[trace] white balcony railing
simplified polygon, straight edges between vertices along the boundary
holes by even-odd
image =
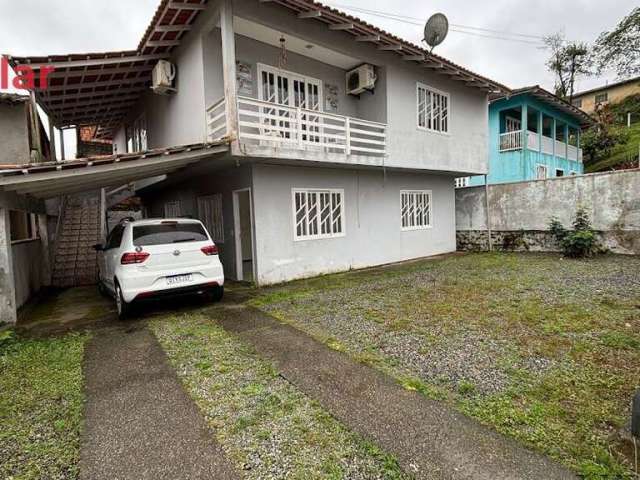
[[[563,142],[558,140],[555,140],[555,156],[557,157],[566,158],[566,149],[567,145]]]
[[[224,98],[216,102],[208,108],[206,113],[207,125],[207,135],[209,141],[214,141],[227,136],[226,100]]]
[[[535,151],[539,151],[540,147],[538,134],[536,132],[528,131],[527,132],[527,149]]]
[[[554,154],[554,142],[555,144],[555,156],[575,161],[582,161],[582,150],[572,145],[568,145],[559,140],[555,140],[545,136],[541,136],[541,144],[540,138],[536,132],[527,131],[526,140],[526,145],[528,150],[539,151],[550,156]],[[518,150],[522,150],[522,130],[521,130],[500,134],[499,152],[504,152]]]
[[[522,130],[517,130],[519,131],[514,131],[500,134],[500,151],[502,152],[506,151],[519,150],[522,148]]]
[[[387,125],[329,113],[286,106],[244,97],[238,97],[239,136],[241,143],[276,149],[288,149],[312,151],[320,151],[350,155],[386,156]]]
[[[546,136],[542,136],[542,153],[550,155],[553,155],[553,144],[554,140],[551,138]]]

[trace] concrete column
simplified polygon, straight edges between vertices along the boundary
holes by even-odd
[[[556,140],[557,122],[555,116],[552,120],[552,133],[553,157],[553,161],[555,165],[556,149]]]
[[[542,143],[543,117],[543,113],[539,109],[538,114],[538,150],[540,154],[542,151]]]
[[[14,279],[12,254],[9,209],[0,207],[0,323],[8,323],[15,324],[17,320],[15,284]]]
[[[53,124],[51,120],[51,118],[49,118],[49,130],[50,150],[50,154],[51,158],[48,160],[52,161],[56,161],[57,160],[56,151],[56,147],[55,132]]]
[[[568,155],[569,137],[569,127],[567,123],[565,123],[564,128],[564,133],[565,153],[565,159],[569,160],[568,159]]]
[[[37,220],[38,229],[41,245],[41,261],[42,287],[51,286],[52,278],[52,273],[50,253],[50,245],[48,227],[48,219],[46,214],[37,214]]]
[[[61,154],[60,159],[61,161],[65,160],[65,154],[64,135],[64,130],[60,129],[59,132],[59,136],[60,140],[59,145],[60,143],[60,150]]]
[[[222,51],[223,65],[223,73],[226,104],[227,132],[231,140],[231,148],[233,154],[240,154],[239,146],[238,135],[239,130],[238,123],[238,113],[236,75],[236,59],[235,36],[233,25],[233,4],[232,0],[223,0],[220,9],[220,20]]]

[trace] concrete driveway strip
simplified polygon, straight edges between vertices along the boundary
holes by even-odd
[[[343,354],[331,350],[302,332],[282,323],[259,311],[249,308],[228,309],[220,323],[227,330],[238,334],[261,354],[274,362],[283,376],[321,404],[349,428],[372,440],[385,450],[395,455],[404,469],[419,478],[430,479],[472,479],[477,480],[538,479],[576,479],[575,475],[547,457],[532,451],[438,402],[430,400],[417,393],[406,390],[389,377],[373,369],[355,362]]]
[[[218,479],[222,480],[239,478],[210,431],[194,402],[188,397],[152,333],[142,326],[98,330],[86,350],[84,367],[86,391],[85,424],[81,439],[80,478],[89,480],[160,479]]]

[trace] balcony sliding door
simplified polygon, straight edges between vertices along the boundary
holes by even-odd
[[[308,111],[321,111],[322,99],[321,81],[294,73],[259,64],[258,69],[260,81],[259,99],[285,108],[264,109],[265,119],[263,123],[272,126],[274,132],[282,138],[293,142],[298,140],[307,145],[320,142],[320,116],[312,114]],[[300,134],[300,138],[296,138],[296,134]]]

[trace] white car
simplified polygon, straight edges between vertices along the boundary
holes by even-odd
[[[132,303],[147,299],[186,294],[209,294],[216,302],[222,298],[224,291],[224,275],[217,248],[203,224],[199,220],[183,219],[150,219],[137,221],[123,221],[113,228],[104,245],[96,245],[95,249],[99,252],[99,285],[101,289],[112,295],[115,299],[119,317],[124,318],[130,313]]]

